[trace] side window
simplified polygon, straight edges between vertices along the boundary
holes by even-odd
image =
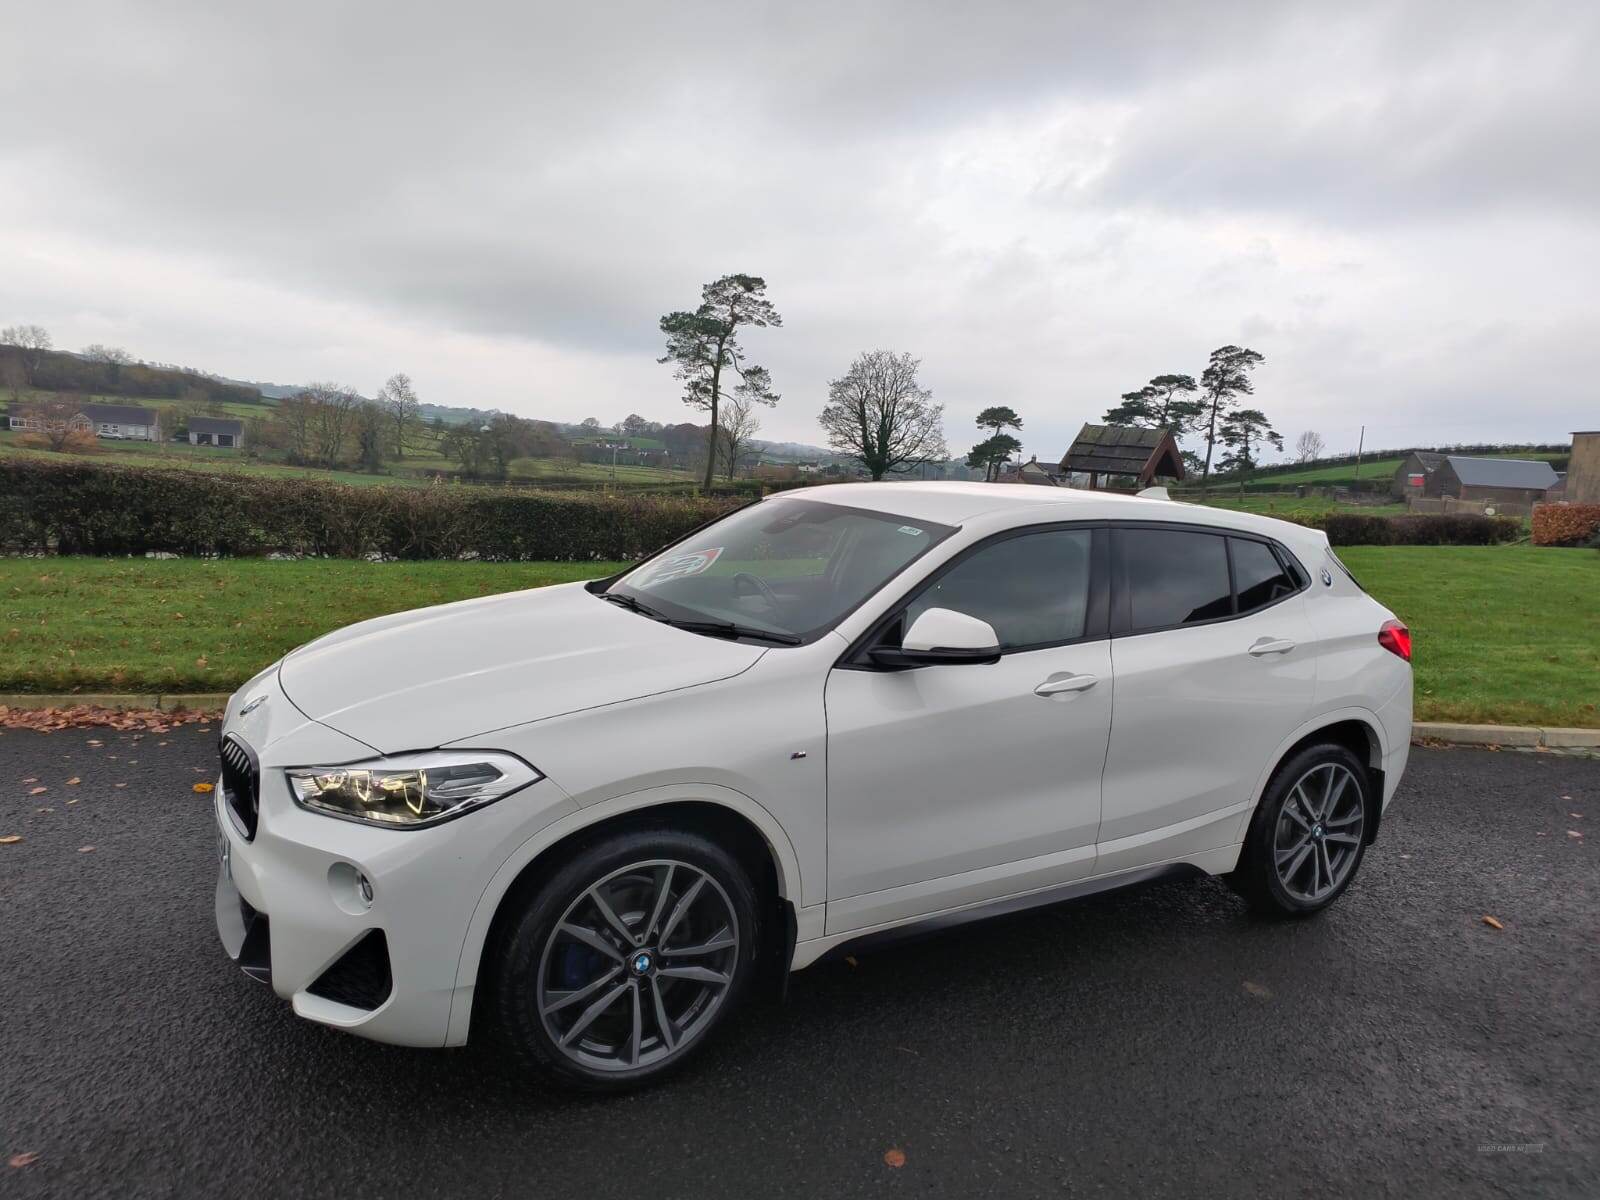
[[[1238,611],[1243,614],[1265,607],[1297,591],[1297,583],[1286,571],[1270,547],[1262,543],[1243,539],[1229,538],[1233,560],[1235,584],[1238,596]]]
[[[907,608],[902,631],[928,608],[947,608],[984,620],[993,627],[1003,650],[1067,641],[1084,636],[1089,595],[1091,532],[1087,530],[1052,530],[1003,539],[972,554],[918,595]]]
[[[1125,576],[1130,595],[1131,633],[1215,619],[1233,614],[1233,607],[1225,540],[1222,535],[1174,530],[1129,528],[1120,531]]]

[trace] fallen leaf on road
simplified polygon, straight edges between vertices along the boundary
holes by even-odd
[[[1482,923],[1496,930],[1502,930],[1504,927],[1502,923],[1493,916],[1486,914],[1482,916]]]
[[[1582,814],[1577,812],[1571,812],[1568,816],[1574,819],[1582,819]]]
[[[69,805],[75,804],[79,802],[77,798],[71,798],[65,802]]]
[[[6,835],[0,837],[0,844],[8,845],[22,842],[23,838],[19,835]]]
[[[194,792],[203,794],[212,792],[214,789],[214,783],[203,781],[194,784],[192,789]]]
[[[1568,830],[1567,835],[1572,838],[1582,839],[1584,835],[1580,831],[1572,830]]]
[[[9,1167],[13,1169],[18,1169],[26,1167],[38,1160],[39,1156],[38,1152],[22,1152],[11,1155],[8,1161]]]
[[[36,809],[36,812],[44,814],[53,813],[54,809],[50,807],[41,807]]]
[[[42,794],[48,791],[48,788],[44,786],[37,786],[29,790],[29,795],[37,795]]]
[[[73,786],[80,784],[82,780],[78,777],[74,776],[66,781],[66,785]]]
[[[1246,980],[1242,985],[1245,992],[1260,999],[1270,999],[1273,993],[1266,987],[1252,981]]]
[[[118,789],[126,788],[127,784],[124,782],[116,782],[113,786]]]
[[[86,744],[92,747],[98,747],[102,745],[102,741],[94,739],[89,739]]]
[[[37,777],[30,777],[20,780],[26,784],[37,783]]]
[[[906,1156],[903,1150],[896,1147],[887,1150],[883,1156],[883,1160],[887,1166],[896,1169],[903,1167],[906,1162]]]
[[[84,853],[93,852],[96,848],[92,845],[87,845],[78,848],[78,853]]]

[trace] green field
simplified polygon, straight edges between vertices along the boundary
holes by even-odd
[[[1313,464],[1290,470],[1258,474],[1247,482],[1247,487],[1281,486],[1291,488],[1298,485],[1321,486],[1348,486],[1357,480],[1354,462],[1320,466]],[[1359,479],[1364,484],[1377,480],[1390,481],[1405,459],[1399,456],[1362,461]],[[1523,452],[1498,452],[1481,457],[1540,459],[1548,460],[1565,457],[1567,452],[1527,451]],[[1238,485],[1213,481],[1213,487],[1224,488]]]
[[[619,564],[516,564],[221,561],[63,558],[0,560],[0,691],[228,691],[289,649],[330,630],[370,616],[496,592],[595,577],[616,570]],[[1600,556],[1591,551],[1512,547],[1350,547],[1339,552],[1366,588],[1405,619],[1414,634],[1418,719],[1600,727]]]

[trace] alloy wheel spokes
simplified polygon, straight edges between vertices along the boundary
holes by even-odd
[[[1312,904],[1325,898],[1345,882],[1359,857],[1365,816],[1361,787],[1347,767],[1337,763],[1324,763],[1312,768],[1292,786],[1282,806],[1274,843],[1274,862],[1280,884],[1294,898]]]
[[[536,987],[537,1012],[553,1042],[565,1053],[587,1067],[623,1071],[656,1062],[678,1051],[707,1026],[735,977],[740,943],[733,907],[721,885],[706,872],[687,863],[659,860],[631,865],[594,882],[574,900],[552,930],[541,956]]]

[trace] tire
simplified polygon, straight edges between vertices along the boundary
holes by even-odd
[[[1364,764],[1346,746],[1321,742],[1298,750],[1276,770],[1253,817],[1239,865],[1228,881],[1257,914],[1275,917],[1305,917],[1327,908],[1349,887],[1362,861],[1372,809],[1370,776]]]
[[[557,868],[507,924],[486,964],[487,1012],[500,1045],[517,1066],[566,1087],[595,1092],[622,1091],[664,1078],[696,1055],[743,998],[755,976],[763,931],[755,889],[745,868],[723,846],[699,834],[657,828],[620,831],[583,846]]]

